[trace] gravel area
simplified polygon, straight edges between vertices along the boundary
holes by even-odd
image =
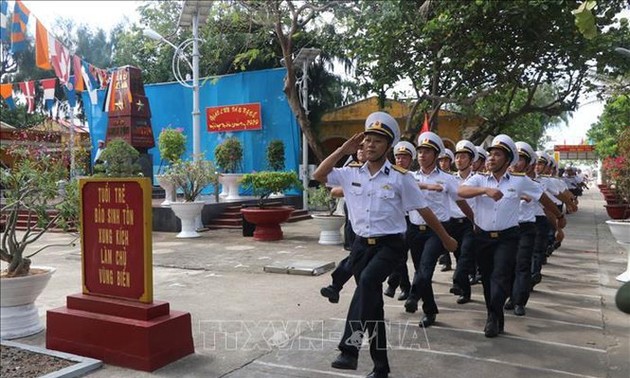
[[[40,377],[73,365],[77,362],[64,359],[4,345],[0,345],[1,365],[0,377],[5,378],[17,378]]]

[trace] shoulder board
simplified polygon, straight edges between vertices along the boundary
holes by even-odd
[[[358,162],[353,162],[349,164],[348,163],[347,167],[359,168],[363,166],[364,165]]]
[[[510,175],[524,177],[525,175],[525,173],[519,172],[513,172],[511,173],[510,174]]]
[[[473,174],[485,176],[489,176],[491,174],[484,172],[476,172]]]
[[[408,172],[409,171],[401,167],[396,165],[392,165],[392,169],[400,173],[404,174]]]

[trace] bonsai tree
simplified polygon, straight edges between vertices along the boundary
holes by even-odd
[[[198,159],[196,160],[178,161],[169,167],[165,175],[176,187],[182,190],[185,202],[194,202],[201,192],[207,185],[212,184],[216,187],[218,183],[218,177],[213,163],[206,160]]]
[[[186,149],[186,138],[180,128],[175,129],[169,128],[165,128],[160,133],[158,140],[158,147],[162,160],[160,164],[160,169],[164,160],[166,160],[170,165],[180,160]]]
[[[62,161],[53,159],[44,151],[30,151],[18,148],[10,153],[16,160],[11,168],[2,168],[0,179],[3,190],[4,201],[1,209],[2,237],[0,248],[0,260],[7,262],[6,276],[11,277],[28,275],[30,269],[32,256],[53,245],[47,245],[27,254],[27,247],[38,240],[43,235],[54,226],[61,226],[66,229],[77,223],[79,212],[78,195],[76,180],[65,186],[65,190],[59,190],[58,183],[67,178],[68,172],[67,168]],[[27,228],[18,236],[18,219],[21,214],[27,214],[28,222]],[[32,219],[37,221],[35,225],[30,224]]]
[[[243,155],[243,150],[242,145],[239,139],[235,137],[230,137],[220,144],[216,146],[214,153],[215,155],[215,161],[218,167],[225,173],[236,173],[240,168]]]
[[[94,169],[96,173],[95,176],[118,177],[129,177],[141,175],[141,166],[136,162],[139,156],[139,152],[125,141],[122,139],[115,139],[110,141],[101,155],[101,159],[106,163],[96,165]]]
[[[328,215],[332,216],[337,206],[337,199],[332,197],[330,189],[324,185],[321,185],[316,188],[309,188],[308,201],[309,209],[316,211],[326,211]]]
[[[250,187],[255,196],[259,197],[258,204],[262,209],[264,206],[264,200],[271,194],[277,192],[283,192],[293,188],[298,190],[302,188],[302,184],[295,172],[280,172],[263,171],[254,173],[245,174],[240,183],[245,187]]]
[[[285,167],[284,163],[285,161],[284,147],[284,143],[280,140],[273,140],[267,145],[266,155],[269,166],[271,170],[276,171],[283,171]]]

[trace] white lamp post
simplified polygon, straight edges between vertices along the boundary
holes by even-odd
[[[302,77],[296,84],[299,86],[301,95],[301,104],[307,116],[309,115],[308,102],[308,67],[313,60],[318,56],[321,51],[320,49],[312,48],[301,48],[293,62],[294,67],[297,69],[301,69],[303,73]],[[303,192],[303,209],[308,209],[308,191],[307,191],[310,178],[308,163],[308,142],[305,133],[302,133],[302,182],[304,191]]]
[[[182,11],[179,21],[178,26],[187,26],[192,25],[193,37],[183,41],[180,45],[176,46],[155,31],[149,28],[143,29],[143,34],[152,39],[164,42],[175,49],[172,61],[172,71],[178,83],[187,88],[192,88],[193,92],[192,126],[193,134],[193,158],[198,159],[201,157],[200,138],[199,79],[199,42],[205,42],[198,37],[198,28],[200,20],[204,22],[208,15],[211,1],[193,1],[189,0],[184,2]],[[187,81],[188,78],[182,75],[180,67],[180,61],[184,61],[192,71],[192,86]],[[192,64],[184,51],[192,44]]]

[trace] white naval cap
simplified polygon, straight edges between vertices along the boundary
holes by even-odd
[[[445,148],[442,154],[438,156],[438,159],[445,158],[449,158],[453,163],[454,159],[454,155],[452,151],[450,149],[446,148]]]
[[[412,158],[414,161],[416,158],[416,150],[412,143],[411,143],[407,141],[400,141],[395,145],[394,150],[394,155],[402,154],[404,153],[409,154]]]
[[[437,156],[440,156],[443,152],[445,148],[442,139],[438,135],[434,133],[429,131],[430,132],[425,132],[419,135],[417,142],[417,146],[416,149],[423,147],[431,148],[436,151]]]
[[[511,137],[504,134],[500,134],[495,137],[492,141],[491,146],[487,150],[489,151],[493,149],[501,149],[507,153],[509,165],[514,165],[518,160],[518,152],[515,144]]]
[[[400,139],[400,130],[397,121],[389,114],[382,112],[372,112],[367,118],[365,122],[365,134],[378,134],[387,137],[392,145],[395,145]]]
[[[460,140],[456,145],[455,155],[456,154],[465,152],[470,154],[471,156],[471,163],[473,163],[478,160],[479,156],[476,146],[471,142],[467,140]]]
[[[531,146],[527,143],[522,141],[519,141],[515,143],[518,151],[518,154],[528,160],[528,165],[532,165],[536,163],[537,157],[537,156],[535,152]]]

